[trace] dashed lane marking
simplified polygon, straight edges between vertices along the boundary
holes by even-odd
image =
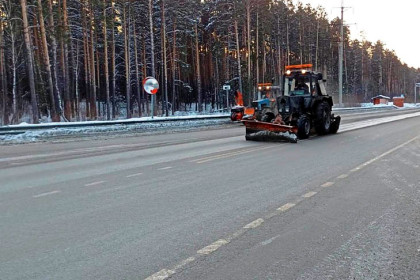
[[[54,191],[48,192],[32,196],[34,197],[32,198],[38,198],[47,196],[59,193],[62,191],[56,190]]]
[[[213,243],[197,251],[198,254],[201,255],[207,255],[217,250],[224,245],[225,245],[229,243],[227,240],[223,239],[219,239]]]
[[[157,170],[166,170],[174,168],[170,166],[169,166],[167,167],[160,168]]]
[[[182,268],[188,264],[194,261],[195,259],[194,257],[190,257],[182,261],[178,264],[174,266],[173,270],[177,270]]]
[[[317,195],[317,192],[311,191],[307,193],[302,196],[302,197],[307,198],[309,198],[315,195],[316,193]]]
[[[323,184],[322,183],[321,187],[325,188],[333,186],[335,183],[336,182],[327,182]]]
[[[244,150],[233,152],[220,154],[206,157],[198,159],[192,160],[189,162],[195,162],[200,164],[203,163],[216,160],[230,157],[234,156],[248,153],[256,151],[261,151],[272,147],[258,147],[260,148],[256,148]]]
[[[291,203],[286,203],[286,204],[278,208],[277,210],[281,212],[284,212],[295,206],[297,204]]]
[[[343,174],[339,176],[338,175],[337,179],[344,179],[348,177],[350,175],[346,174]]]
[[[126,178],[129,178],[139,176],[143,174],[144,173],[138,173],[134,174],[131,174],[126,176]]]
[[[244,229],[253,229],[258,227],[265,222],[264,221],[262,218],[260,218],[244,226]]]
[[[106,182],[107,181],[96,181],[98,182],[94,182],[86,184],[85,183],[85,187],[94,186],[102,184]]]
[[[175,271],[166,269],[162,269],[162,270],[146,278],[145,280],[163,280],[168,278],[175,273]]]

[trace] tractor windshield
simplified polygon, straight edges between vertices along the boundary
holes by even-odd
[[[285,81],[284,85],[285,85],[284,91],[284,95],[288,96],[291,95],[305,95],[310,93],[310,76],[308,75],[294,75],[296,76],[285,77]]]

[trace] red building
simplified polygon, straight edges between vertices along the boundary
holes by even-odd
[[[388,102],[390,99],[391,98],[383,95],[379,95],[377,96],[376,96],[371,99],[374,105],[384,104],[388,104]]]

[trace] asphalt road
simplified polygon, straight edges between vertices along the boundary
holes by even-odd
[[[0,146],[0,279],[145,279],[163,279],[168,276],[177,279],[418,279],[420,274],[420,174],[420,116],[391,122],[393,113],[380,116],[365,114],[343,116],[342,132],[335,135],[311,138],[297,144],[249,142],[244,140],[244,128],[237,123],[223,128],[158,135],[84,139],[80,141],[54,142]]]

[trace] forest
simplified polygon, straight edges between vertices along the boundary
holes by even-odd
[[[244,94],[245,103],[249,104],[255,96],[257,83],[270,82],[280,85],[285,65],[312,63],[314,68],[327,74],[329,93],[338,100],[338,63],[341,19],[336,18],[330,22],[325,9],[285,0],[0,0],[0,125],[30,122],[105,120],[150,116],[153,110],[154,115],[165,116],[190,112],[215,112],[225,110],[234,103],[233,93],[238,90]],[[411,68],[381,41],[352,40],[348,26],[344,26],[344,50],[343,99],[345,104],[356,104],[370,101],[371,97],[382,94],[390,97],[404,95],[412,103],[414,84],[420,79],[420,69]],[[151,96],[143,91],[142,80],[151,76],[159,80],[160,88],[156,96],[155,108],[151,109]],[[231,86],[230,93],[223,90],[225,83]]]

